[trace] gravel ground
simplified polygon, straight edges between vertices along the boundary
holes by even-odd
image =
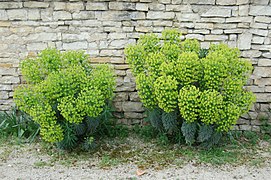
[[[191,162],[181,167],[174,167],[166,168],[161,170],[147,169],[143,175],[139,176],[136,174],[138,167],[134,164],[129,164],[115,166],[109,169],[102,169],[92,164],[98,159],[93,159],[85,161],[81,161],[73,166],[68,166],[58,163],[48,166],[38,165],[37,162],[49,162],[51,157],[43,153],[39,153],[35,147],[31,146],[22,146],[24,147],[11,148],[8,155],[4,155],[7,150],[4,146],[0,148],[0,154],[2,158],[0,160],[0,179],[6,180],[21,179],[29,180],[32,179],[78,179],[76,180],[83,179],[176,179],[209,179],[248,179],[267,180],[271,179],[271,162],[266,162],[262,167],[248,166],[236,166],[226,165],[215,167],[208,165],[199,165],[196,163]]]
[[[266,152],[258,155],[269,157],[264,163],[259,166],[243,165],[229,165],[215,166],[194,162],[193,160],[180,166],[173,166],[167,167],[160,170],[152,169],[146,169],[144,174],[140,176],[137,175],[138,167],[135,163],[130,162],[129,160],[127,164],[119,164],[115,166],[111,166],[107,169],[103,169],[98,163],[102,161],[99,157],[88,154],[85,156],[76,156],[67,155],[68,159],[61,160],[62,156],[55,157],[56,154],[48,152],[51,151],[45,148],[43,149],[41,144],[37,143],[38,144],[14,145],[4,145],[0,146],[0,180],[6,180],[21,179],[25,180],[48,179],[96,179],[173,179],[198,179],[202,180],[219,179],[219,180],[226,179],[244,179],[271,180],[271,164],[270,160],[271,154]],[[141,145],[138,141],[131,140],[132,144]],[[52,163],[53,157],[56,160]],[[67,160],[72,160],[68,164]]]

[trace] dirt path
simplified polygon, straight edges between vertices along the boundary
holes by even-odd
[[[102,169],[96,166],[97,159],[83,160],[73,166],[67,166],[64,164],[56,163],[52,165],[48,165],[52,157],[43,153],[39,153],[39,150],[32,146],[25,146],[10,149],[0,148],[1,161],[0,162],[0,179],[6,180],[19,179],[27,180],[31,179],[35,180],[40,179],[82,179],[175,179],[173,180],[182,179],[204,179],[208,180],[213,179],[248,179],[267,180],[271,179],[271,162],[266,162],[264,166],[259,167],[251,166],[238,166],[236,167],[227,165],[216,167],[205,165],[198,165],[195,163],[191,162],[181,167],[172,167],[161,170],[148,169],[144,171],[147,172],[141,176],[137,176],[136,172],[138,168],[136,165],[132,164],[119,165],[108,169]]]

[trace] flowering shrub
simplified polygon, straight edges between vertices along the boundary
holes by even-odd
[[[41,135],[44,140],[50,142],[57,142],[65,148],[71,148],[76,146],[82,139],[86,139],[97,126],[97,119],[103,111],[107,101],[112,99],[115,86],[115,82],[112,70],[106,65],[91,66],[88,61],[89,57],[80,51],[68,51],[62,53],[55,49],[45,49],[35,58],[28,58],[21,62],[21,71],[26,83],[17,88],[14,93],[14,99],[18,107],[23,111],[32,116],[33,120],[39,124],[41,128]]]
[[[211,141],[214,137],[212,135],[216,136],[231,129],[241,115],[249,110],[251,105],[255,100],[255,96],[243,88],[252,71],[252,65],[249,61],[239,58],[240,54],[238,49],[234,48],[229,48],[226,44],[211,45],[209,49],[201,49],[198,41],[188,39],[182,42],[180,40],[180,33],[175,30],[163,30],[161,38],[153,34],[149,34],[141,36],[137,44],[126,47],[125,52],[126,56],[136,80],[138,93],[144,105],[148,110],[151,123],[159,130],[164,131],[168,128],[169,124],[176,127],[169,129],[181,130],[186,139],[187,143],[194,143],[197,135],[199,142]],[[173,112],[178,115],[165,116]],[[204,135],[209,138],[200,137]],[[209,133],[200,131],[208,131]]]

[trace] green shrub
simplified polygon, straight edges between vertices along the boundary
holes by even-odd
[[[89,57],[81,51],[73,51],[61,52],[55,49],[45,49],[35,58],[28,58],[21,62],[21,71],[26,83],[16,89],[14,93],[14,99],[18,107],[23,111],[29,114],[41,127],[41,135],[44,140],[50,142],[57,142],[62,148],[69,149],[75,147],[86,138],[90,142],[88,138],[98,126],[99,122],[103,120],[101,117],[105,108],[108,104],[108,101],[112,99],[115,86],[115,81],[112,70],[106,65],[101,65],[91,66],[88,60]]]
[[[185,137],[186,142],[190,144],[197,142],[208,145],[208,141],[211,144],[216,144],[219,140],[223,132],[228,132],[242,114],[248,111],[255,100],[255,96],[243,88],[252,71],[252,65],[249,61],[239,58],[240,53],[238,49],[234,48],[230,48],[224,44],[211,45],[209,49],[201,49],[198,41],[188,39],[182,42],[180,40],[180,33],[176,30],[164,30],[161,38],[153,34],[150,34],[141,36],[137,44],[126,47],[125,50],[126,57],[136,79],[137,89],[140,97],[147,110],[150,122],[157,129],[162,132],[169,132],[182,133]],[[175,116],[171,115],[163,116],[164,113],[168,114],[174,112]]]

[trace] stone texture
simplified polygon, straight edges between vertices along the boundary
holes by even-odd
[[[10,10],[7,10],[7,12],[9,20],[26,20],[27,18],[27,10],[23,9],[14,9]]]
[[[201,15],[203,17],[230,17],[231,15],[231,9],[222,7],[217,7],[215,6],[213,7],[206,12]]]
[[[241,51],[242,50],[250,49],[251,47],[252,34],[248,32],[246,32],[238,36],[238,47]]]
[[[108,8],[108,4],[105,2],[98,2],[92,3],[94,2],[88,2],[86,5],[86,10],[107,10]]]
[[[173,12],[163,12],[149,11],[147,14],[147,19],[173,19],[175,15]]]
[[[254,5],[250,6],[249,15],[260,16],[271,16],[271,6],[252,6]]]
[[[140,102],[124,102],[122,108],[123,106],[123,110],[129,112],[142,112],[144,111],[143,104]]]

